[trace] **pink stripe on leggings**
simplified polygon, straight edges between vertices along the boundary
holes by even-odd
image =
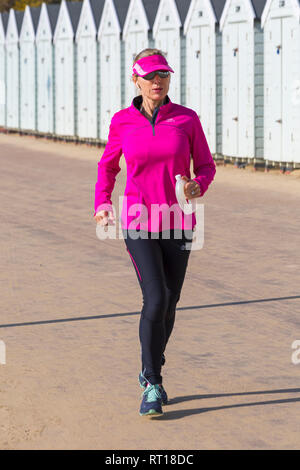
[[[134,260],[133,257],[127,247],[127,250],[131,258],[138,273],[140,279],[142,282],[142,279],[140,273]]]

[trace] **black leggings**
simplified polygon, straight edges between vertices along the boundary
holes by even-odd
[[[163,238],[163,232],[154,233],[139,231],[139,238],[135,239],[131,238],[132,231],[123,229],[124,240],[135,270],[143,295],[143,307],[141,313],[139,328],[139,335],[141,347],[142,371],[147,380],[152,384],[162,384],[161,367],[162,357],[174,325],[176,304],[179,300],[190,253],[190,245],[192,238],[193,231],[171,230],[168,240]],[[153,239],[154,234],[157,238]]]

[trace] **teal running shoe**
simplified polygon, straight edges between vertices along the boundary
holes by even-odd
[[[139,383],[141,388],[145,390],[147,386],[148,382],[149,383],[145,377],[144,377],[142,372],[140,372],[139,377]],[[162,402],[163,405],[167,405],[168,403],[168,397],[166,392],[162,384],[158,386],[161,388]]]
[[[161,415],[163,414],[162,407],[162,402],[161,389],[160,385],[156,384],[153,385],[148,382],[146,387],[142,395],[143,396],[139,414],[142,416],[150,416]]]

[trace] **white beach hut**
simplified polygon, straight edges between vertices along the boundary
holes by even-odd
[[[264,9],[261,20],[264,31],[264,51],[265,57],[264,70],[264,155],[267,166],[280,162],[280,166],[287,168],[294,166],[299,166],[300,160],[300,4],[298,0],[268,0]]]
[[[220,28],[222,32],[222,68],[223,72],[222,79],[223,85],[222,124],[223,128],[222,145],[222,152],[225,158],[227,157],[243,159],[254,164],[264,162],[263,157],[263,34],[260,23],[261,14],[266,0],[226,0],[220,22]]]
[[[20,116],[19,107],[19,86],[20,82],[19,77],[19,38],[24,12],[22,11],[15,11],[10,8],[7,27],[6,40],[6,114],[7,118],[6,123],[7,128],[19,130],[19,120]]]
[[[40,7],[35,8],[31,8],[27,5],[25,8],[19,40],[20,48],[20,128],[23,130],[36,130],[36,59],[35,36],[40,13]]]
[[[0,127],[5,127],[6,123],[6,76],[5,78],[6,73],[5,40],[7,28],[8,18],[8,14],[8,12],[0,13]]]
[[[100,138],[103,142],[107,140],[110,122],[114,113],[121,109],[122,104],[121,69],[121,65],[123,58],[123,52],[121,46],[121,36],[129,5],[129,0],[106,0],[98,32],[98,39],[100,47],[99,62],[100,90],[100,97],[99,101],[100,113]]]
[[[125,108],[130,105],[132,100],[137,94],[137,90],[131,81],[133,60],[140,51],[149,47],[154,47],[154,43],[152,35],[152,29],[159,5],[159,0],[131,0],[129,6],[128,11],[124,25],[122,37],[124,42],[124,67],[122,71],[122,78],[124,85],[124,97],[123,104]]]
[[[41,133],[50,134],[54,134],[54,50],[52,41],[60,7],[58,4],[49,5],[44,2],[41,7],[41,12],[36,34],[36,50],[37,72],[37,130]]]
[[[222,135],[221,124],[222,109],[221,108],[221,81],[222,73],[221,62],[222,48],[221,35],[218,25],[225,4],[225,0],[192,0],[186,18],[184,25],[184,33],[186,37],[186,105],[196,111],[199,117],[211,151],[214,154],[221,153],[221,139]]]
[[[98,129],[97,76],[98,52],[97,34],[104,6],[104,0],[84,0],[76,33],[77,66],[76,70],[77,120],[77,135],[82,138],[89,138],[96,139],[98,136]]]
[[[168,62],[173,69],[175,73],[171,74],[171,78],[169,94],[172,101],[185,105],[185,59],[186,55],[185,42],[185,37],[183,34],[183,27],[190,4],[192,0],[160,0],[159,6],[153,27],[153,37],[155,41],[155,47],[162,50],[166,54]]]
[[[81,2],[68,2],[62,0],[53,39],[54,45],[55,88],[55,133],[68,138],[76,134],[75,121],[75,74],[76,66],[75,62],[76,52],[74,46],[74,40],[80,15],[82,4]]]

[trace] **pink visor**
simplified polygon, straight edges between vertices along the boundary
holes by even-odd
[[[158,70],[162,70],[169,71],[173,73],[174,73],[173,69],[169,66],[167,61],[166,60],[162,55],[156,54],[157,55],[153,55],[142,58],[135,63],[133,67],[133,73],[138,75],[142,77],[154,71]]]

